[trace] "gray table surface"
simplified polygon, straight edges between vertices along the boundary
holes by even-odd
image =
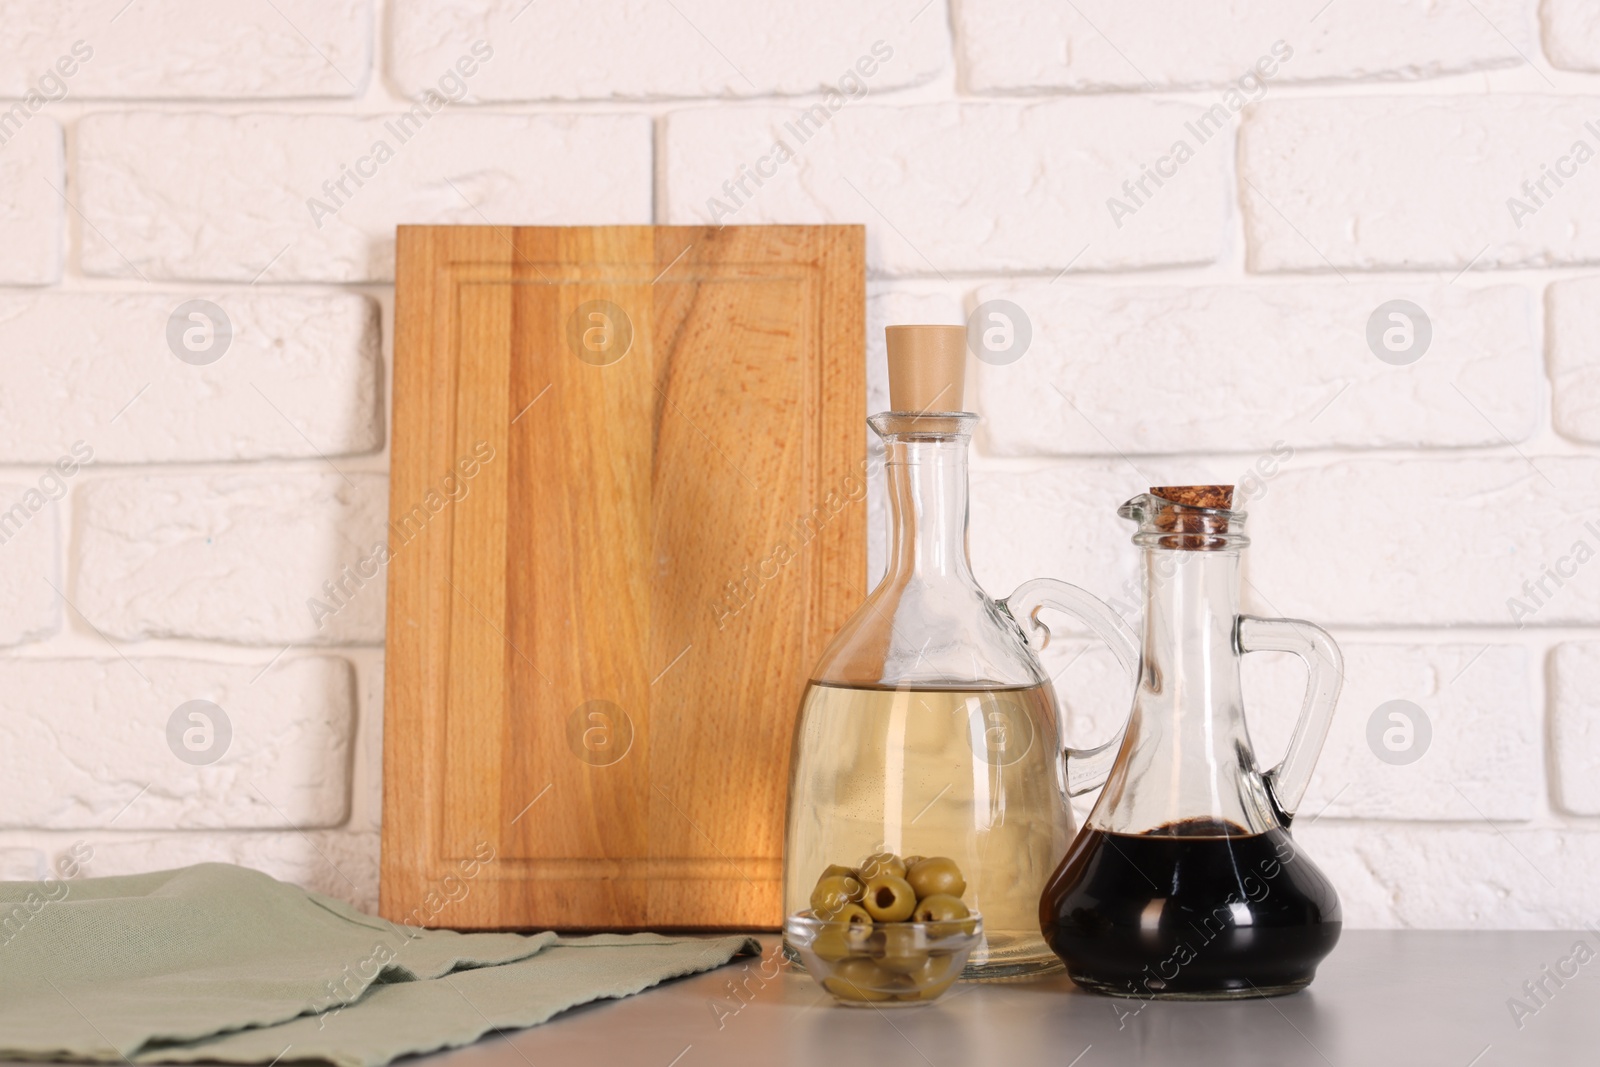
[[[1289,997],[1222,1003],[1135,1002],[1086,994],[1060,974],[1029,983],[962,983],[934,1004],[897,1010],[837,1006],[801,969],[776,968],[775,937],[762,937],[768,954],[664,985],[635,997],[577,1008],[538,1028],[486,1039],[473,1046],[408,1062],[429,1067],[548,1067],[565,1064],[626,1067],[712,1067],[716,1065],[976,1065],[1094,1067],[1123,1064],[1242,1065],[1438,1065],[1442,1067],[1600,1064],[1600,954],[1580,964],[1571,954],[1579,940],[1599,954],[1600,935],[1578,932],[1347,931],[1309,990]],[[1534,1010],[1515,1020],[1507,1001],[1515,997]],[[1548,991],[1531,1000],[1523,983],[1542,981]],[[1563,959],[1575,978],[1551,979]]]
[[[1080,992],[1063,974],[1025,983],[961,983],[933,1004],[895,1010],[838,1006],[802,970],[779,964],[775,936],[762,936],[766,955],[659,986],[635,997],[585,1005],[533,1029],[493,1035],[463,1049],[401,1061],[407,1067],[712,1067],[726,1065],[854,1067],[973,1065],[1095,1067],[1124,1064],[1255,1065],[1462,1067],[1600,1064],[1600,934],[1580,932],[1347,931],[1309,990],[1289,997],[1220,1003],[1135,1002]],[[1529,1009],[1516,1018],[1508,1002],[1515,998]],[[1573,956],[1579,942],[1587,946],[1584,963]]]

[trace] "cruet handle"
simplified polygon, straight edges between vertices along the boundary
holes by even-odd
[[[1138,641],[1133,629],[1104,602],[1079,587],[1055,579],[1035,579],[1022,584],[1003,603],[1013,617],[1024,623],[1024,634],[1035,649],[1045,648],[1050,636],[1049,629],[1036,615],[1043,608],[1053,608],[1075,617],[1104,641],[1130,676],[1136,675],[1139,665]],[[1102,786],[1109,772],[1122,742],[1125,725],[1113,738],[1101,745],[1086,749],[1065,748],[1068,795],[1077,796]],[[1065,737],[1065,721],[1061,730]]]
[[[1286,824],[1292,819],[1308,787],[1312,773],[1323,746],[1343,679],[1342,654],[1329,633],[1306,621],[1239,616],[1236,642],[1240,652],[1281,651],[1294,653],[1304,661],[1310,673],[1304,703],[1282,761],[1264,776],[1271,796]]]

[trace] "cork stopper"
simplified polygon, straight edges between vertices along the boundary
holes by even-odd
[[[1202,551],[1220,549],[1226,546],[1229,529],[1229,517],[1214,512],[1231,510],[1233,486],[1229,485],[1151,487],[1149,493],[1163,502],[1155,515],[1153,524],[1161,531],[1170,531],[1174,536],[1164,536],[1159,540],[1160,547]]]
[[[1153,487],[1149,490],[1152,495],[1185,507],[1230,510],[1233,486],[1229,485],[1201,485],[1197,486]]]
[[[887,327],[886,333],[891,409],[898,412],[950,412],[963,410],[966,345],[966,329],[961,326],[929,325],[900,325]]]

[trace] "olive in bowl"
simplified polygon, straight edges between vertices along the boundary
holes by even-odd
[[[815,979],[843,1004],[916,1004],[937,998],[958,979],[970,954],[982,939],[981,917],[972,914],[960,898],[967,886],[955,861],[944,857],[902,856],[878,851],[854,867],[830,865],[822,873],[810,898],[811,908],[788,918],[784,939]]]
[[[842,1004],[853,1006],[910,1006],[935,1000],[954,984],[982,935],[981,917],[971,913],[962,922],[864,924],[822,919],[809,912],[790,916],[785,922],[785,939],[795,950],[809,974]]]

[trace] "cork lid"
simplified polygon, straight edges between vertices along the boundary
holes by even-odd
[[[1152,487],[1148,490],[1152,495],[1185,507],[1230,510],[1232,505],[1233,485],[1201,485],[1196,486]]]
[[[961,326],[931,325],[898,325],[887,327],[886,334],[891,408],[898,412],[948,412],[964,410],[964,377],[966,357],[966,329]]]
[[[1160,540],[1161,547],[1191,550],[1214,550],[1226,547],[1230,521],[1226,512],[1231,511],[1233,489],[1231,485],[1150,487],[1149,493],[1158,499],[1153,524],[1156,528],[1178,536],[1163,536]]]

